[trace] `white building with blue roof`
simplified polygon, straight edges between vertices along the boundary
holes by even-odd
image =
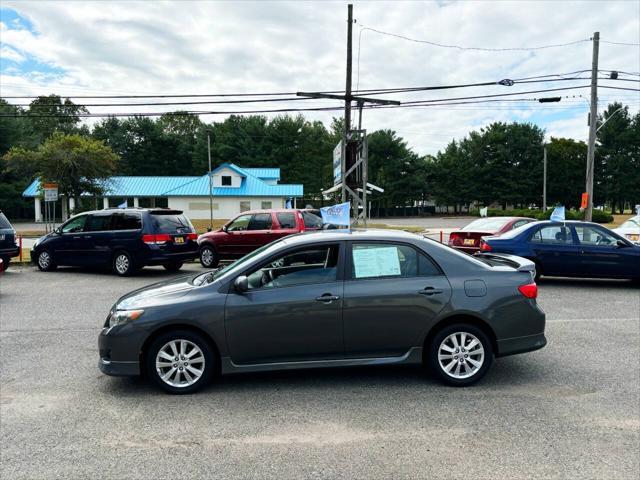
[[[209,187],[210,183],[209,174],[200,176],[114,176],[105,182],[103,197],[98,198],[86,196],[81,197],[84,207],[94,209],[116,207],[126,202],[128,206],[151,207],[166,207],[181,210],[191,219],[209,219],[210,212]],[[303,184],[279,184],[280,176],[280,168],[243,168],[231,163],[224,163],[211,172],[214,218],[221,219],[233,218],[243,211],[259,209],[284,208],[288,199],[292,198],[294,205],[297,198],[303,197]],[[43,220],[42,216],[43,208],[40,182],[37,178],[23,191],[23,196],[33,198],[35,209],[35,219],[38,223]],[[68,213],[75,211],[75,199],[62,197],[62,215],[65,220]]]

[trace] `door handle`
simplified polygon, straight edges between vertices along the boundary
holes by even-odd
[[[87,239],[91,238],[90,234],[85,236],[74,236],[71,238],[76,239],[80,239],[84,238]]]
[[[319,301],[327,304],[331,303],[335,300],[339,300],[340,298],[339,296],[328,294],[324,294],[324,295],[317,297],[316,296],[316,301]]]
[[[425,287],[425,289],[421,290],[418,292],[419,294],[429,296],[443,293],[443,290],[439,289],[435,289],[434,287]]]

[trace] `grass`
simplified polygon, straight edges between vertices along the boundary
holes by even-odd
[[[207,232],[210,223],[209,220],[193,219],[191,221],[194,227],[199,234]],[[212,230],[215,231],[219,229],[229,221],[225,219],[213,219],[213,226]]]

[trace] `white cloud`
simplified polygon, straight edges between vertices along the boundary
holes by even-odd
[[[344,89],[346,2],[3,2],[31,21],[37,34],[2,25],[2,44],[64,70],[66,74],[41,81],[25,73],[7,72],[0,79],[3,95],[49,93],[71,94],[198,93],[335,90]],[[498,48],[545,45],[587,39],[598,29],[603,40],[637,42],[640,37],[640,3],[624,1],[593,2],[465,2],[441,4],[433,2],[354,2],[354,83],[357,75],[356,55],[361,25],[412,37],[450,44]],[[590,69],[592,43],[536,51],[500,52],[462,51],[423,45],[365,31],[361,35],[359,86],[365,88],[468,83]],[[584,100],[566,100],[540,112],[538,104],[488,104],[365,111],[364,124],[366,129],[393,128],[419,153],[434,153],[451,139],[464,137],[468,131],[494,121],[531,121],[532,117],[548,134],[583,138],[586,134]],[[640,50],[636,47],[602,44],[600,59],[601,68],[640,72]],[[402,95],[401,100],[426,99],[478,95],[563,86],[570,82],[550,84],[530,84],[525,87],[484,87]],[[601,98],[624,99],[636,110],[640,97],[633,92],[602,91]],[[308,119],[329,122],[333,113],[305,113]],[[298,104],[323,106],[337,104],[329,100],[309,100]],[[558,112],[566,112],[567,118],[558,121]],[[108,111],[128,111],[122,107]],[[222,117],[206,116],[207,121]]]

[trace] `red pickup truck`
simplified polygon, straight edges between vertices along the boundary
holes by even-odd
[[[323,225],[322,219],[310,211],[298,209],[284,209],[280,210],[257,210],[244,212],[224,225],[220,230],[201,234],[198,239],[201,264],[206,268],[216,268],[221,260],[237,259],[260,247],[285,236],[305,231],[322,229]]]

